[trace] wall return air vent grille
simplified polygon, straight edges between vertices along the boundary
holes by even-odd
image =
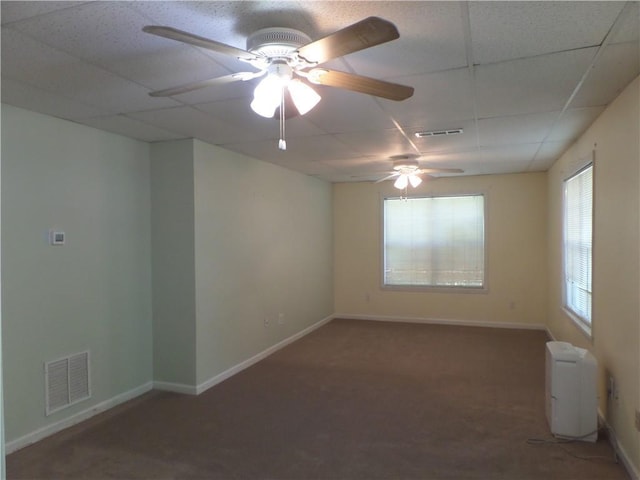
[[[89,351],[85,351],[56,360],[45,363],[46,416],[86,399],[90,398]]]

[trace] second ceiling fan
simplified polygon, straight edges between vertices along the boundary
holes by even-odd
[[[280,137],[279,147],[283,150],[287,149],[284,137],[285,100],[287,92],[298,114],[305,114],[319,102],[320,97],[308,83],[339,88],[397,101],[411,97],[414,91],[412,87],[341,71],[327,69],[319,66],[327,61],[399,38],[399,32],[393,23],[378,17],[368,17],[354,24],[315,41],[302,32],[288,28],[269,28],[259,30],[248,37],[245,50],[167,26],[144,26],[144,32],[207,49],[236,58],[254,67],[257,71],[238,72],[202,81],[151,92],[150,96],[159,97],[172,96],[211,86],[265,77],[256,87],[251,107],[259,115],[270,118],[274,117],[279,107]]]

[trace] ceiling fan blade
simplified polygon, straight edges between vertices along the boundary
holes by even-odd
[[[400,175],[400,172],[394,172],[394,173],[378,180],[374,183],[380,183],[398,176]]]
[[[208,49],[217,52],[245,60],[256,60],[257,58],[253,53],[222,43],[186,32],[175,28],[163,26],[145,26],[142,30],[147,33],[189,44]]]
[[[372,16],[318,40],[310,43],[298,49],[299,56],[310,63],[320,64],[332,59],[399,38],[399,33],[394,24],[381,18]]]
[[[434,173],[464,173],[464,170],[457,168],[423,168],[419,170],[419,173],[427,174]]]
[[[224,84],[242,80],[248,80],[263,75],[267,71],[260,71],[258,72],[239,72],[223,76],[183,85],[166,89],[150,92],[149,95],[153,97],[163,97],[172,96],[189,92],[214,85]]]
[[[309,72],[308,78],[312,83],[345,89],[397,101],[405,100],[413,95],[414,91],[413,87],[388,82],[345,72],[319,68],[313,69]]]

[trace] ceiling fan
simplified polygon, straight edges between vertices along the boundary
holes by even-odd
[[[395,178],[394,187],[401,190],[407,188],[409,184],[414,188],[420,185],[422,181],[421,175],[432,176],[429,174],[448,173],[463,173],[464,170],[456,168],[419,168],[419,162],[415,156],[405,155],[392,156],[393,165],[393,169],[390,174],[374,182],[378,183]]]
[[[249,64],[257,70],[240,72],[179,86],[151,92],[150,96],[159,97],[178,95],[206,87],[240,81],[247,81],[264,76],[255,89],[251,107],[257,114],[269,118],[274,118],[279,107],[280,135],[279,148],[285,151],[284,126],[286,92],[299,114],[303,115],[313,108],[321,98],[308,83],[339,88],[397,101],[410,98],[415,90],[411,87],[342,71],[332,70],[317,66],[330,60],[399,38],[399,32],[393,23],[378,17],[369,17],[315,41],[301,31],[288,28],[267,28],[256,31],[247,38],[245,50],[170,27],[164,26],[143,26],[144,32],[196,46],[234,57]]]

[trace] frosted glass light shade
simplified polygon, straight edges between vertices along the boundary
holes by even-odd
[[[310,87],[304,83],[297,79],[293,79],[288,85],[288,87],[291,97],[296,108],[301,115],[305,114],[313,108],[320,101],[321,96]]]
[[[408,179],[412,187],[415,188],[421,184],[422,183],[422,179],[417,175],[413,174],[411,174]]]
[[[250,105],[254,112],[264,117],[271,118],[274,116],[276,110],[280,104],[283,91],[283,82],[278,76],[270,74],[260,82],[254,91],[254,98]]]
[[[408,183],[408,176],[405,174],[401,174],[394,183],[394,187],[398,189],[403,189],[407,187]]]

